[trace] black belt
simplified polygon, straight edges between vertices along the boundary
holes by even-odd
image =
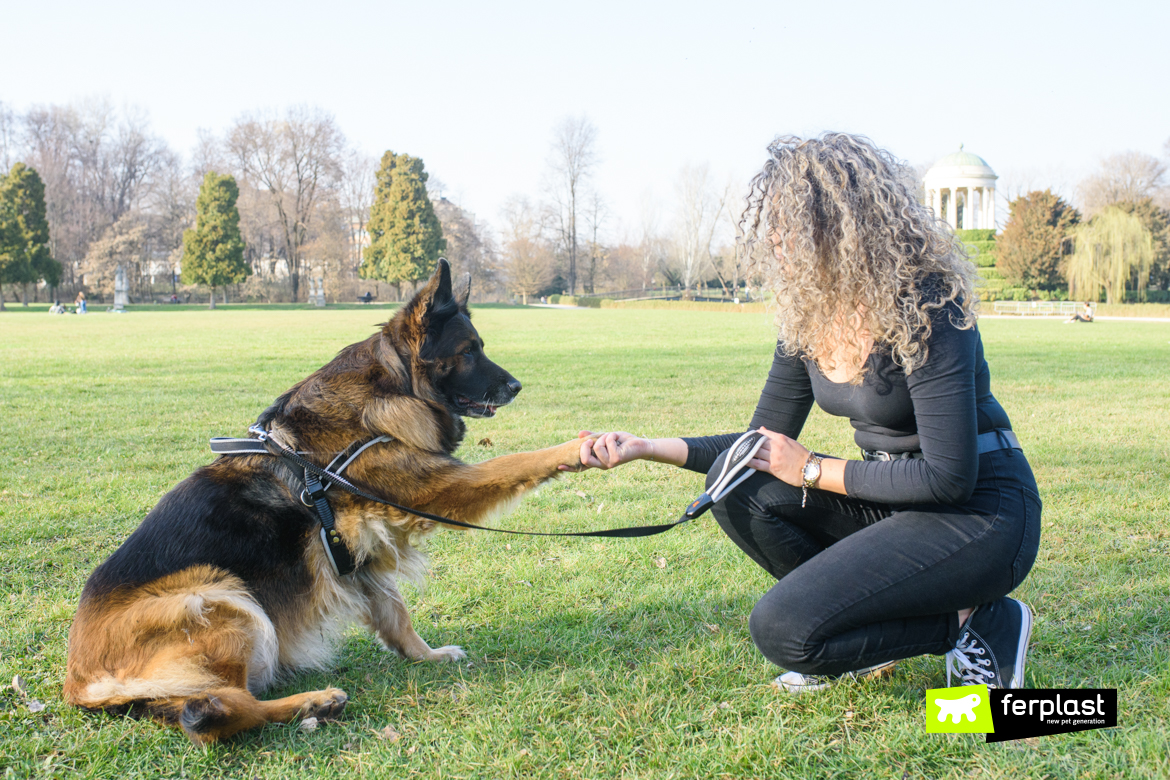
[[[980,455],[989,452],[1005,449],[1023,450],[1017,438],[1013,431],[1005,429],[996,429],[979,435],[977,439],[977,448]],[[884,461],[906,459],[922,459],[924,456],[921,450],[906,452],[894,453],[882,451],[868,451],[862,450],[862,459],[868,461]]]

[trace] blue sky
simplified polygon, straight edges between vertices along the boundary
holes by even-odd
[[[220,132],[241,112],[305,103],[331,111],[351,141],[373,155],[389,149],[421,156],[456,201],[492,222],[511,193],[539,196],[552,128],[563,116],[586,114],[598,128],[601,161],[595,182],[621,223],[633,229],[647,194],[667,213],[681,166],[708,163],[716,177],[745,181],[762,162],[767,141],[779,133],[811,134],[830,129],[864,133],[912,164],[928,163],[964,144],[995,167],[1003,185],[1056,186],[1067,192],[1106,155],[1131,149],[1159,155],[1170,134],[1169,2],[1067,2],[795,3],[787,2],[393,3],[71,2],[6,3],[0,19],[0,99],[16,108],[97,96],[148,110],[154,130],[187,154],[200,127]]]

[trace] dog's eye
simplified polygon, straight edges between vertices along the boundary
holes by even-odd
[[[464,350],[463,355],[467,357],[472,357],[473,355],[473,350],[470,346]]]

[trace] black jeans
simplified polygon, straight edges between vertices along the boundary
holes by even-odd
[[[991,602],[1013,591],[1029,572],[1038,552],[1041,504],[1033,474],[1022,452],[1008,449],[981,454],[978,483],[970,500],[961,506],[922,504],[898,506],[875,503],[810,489],[807,508],[801,508],[802,489],[788,485],[765,473],[758,472],[712,508],[723,531],[750,557],[779,581],[756,604],[749,621],[752,638],[767,659],[781,667],[807,674],[839,674],[883,662],[925,654],[945,654],[959,638],[958,610]],[[722,466],[722,456],[709,473],[708,485]]]

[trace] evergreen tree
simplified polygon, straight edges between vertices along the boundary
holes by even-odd
[[[244,246],[239,227],[239,215],[236,204],[239,192],[235,179],[230,175],[220,175],[209,171],[204,177],[197,200],[196,226],[183,234],[182,277],[184,284],[207,284],[211,289],[210,308],[215,308],[215,288],[229,284],[243,282],[252,271],[244,260]]]
[[[996,242],[996,267],[1011,286],[1052,289],[1062,282],[1063,262],[1070,249],[1071,230],[1080,220],[1079,212],[1049,190],[1031,192],[1012,201],[1008,223]]]
[[[426,191],[427,174],[421,159],[388,151],[384,154],[376,178],[374,202],[367,225],[370,243],[364,250],[359,273],[362,278],[379,280],[398,285],[401,293],[401,282],[416,282],[429,277],[446,245],[441,226]]]
[[[51,288],[59,284],[62,268],[61,264],[52,258],[49,247],[49,229],[46,211],[43,181],[35,170],[21,163],[16,163],[5,178],[0,181],[0,285],[4,283],[28,284],[44,280]],[[0,311],[4,309],[2,290],[0,286]]]

